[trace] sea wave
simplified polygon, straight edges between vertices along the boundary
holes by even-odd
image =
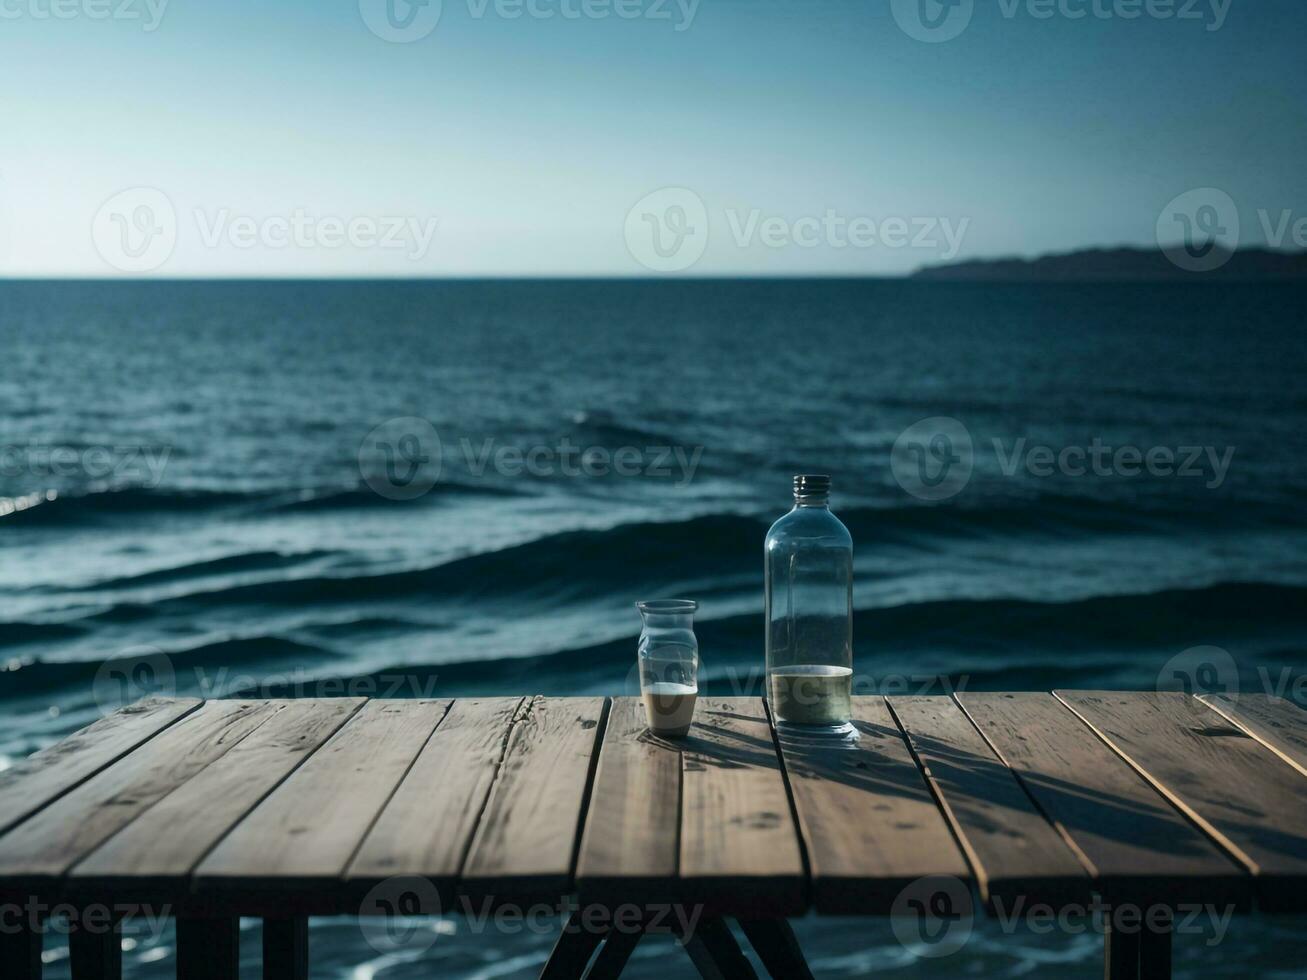
[[[288,489],[240,491],[197,489],[171,489],[136,486],[72,493],[48,491],[30,495],[34,502],[1,518],[4,527],[23,526],[53,527],[122,520],[165,514],[275,514],[325,512],[349,509],[418,506],[457,496],[519,496],[524,492],[512,487],[443,480],[418,501],[397,501],[382,496],[364,485],[344,488]]]
[[[1262,663],[1301,662],[1300,638],[1307,627],[1307,587],[1258,582],[1225,582],[1205,588],[1103,596],[1067,602],[1040,602],[1011,599],[932,601],[854,611],[854,656],[862,677],[938,673],[934,664],[949,664],[941,680],[968,678],[974,684],[1035,689],[1091,683],[1108,687],[1154,675],[1165,659],[1193,645],[1225,645],[1236,658]],[[637,638],[634,633],[587,645],[511,657],[408,663],[401,659],[371,669],[341,650],[303,639],[316,631],[309,626],[290,635],[221,636],[190,647],[164,649],[181,685],[193,677],[216,676],[224,669],[239,669],[248,680],[278,671],[281,676],[257,681],[262,696],[304,695],[304,678],[333,678],[332,694],[350,691],[381,694],[383,681],[400,694],[464,695],[540,691],[544,693],[627,693]],[[755,612],[696,622],[706,687],[716,693],[760,693],[763,617]],[[72,663],[36,660],[20,662],[2,674],[8,694],[25,695],[91,683],[107,659]],[[403,618],[368,617],[359,628],[410,632],[415,623]]]
[[[55,622],[34,622],[17,621],[0,624],[0,648],[47,642],[57,642],[74,638],[84,634],[84,628],[72,624]]]
[[[156,489],[143,487],[127,487],[80,493],[48,493],[41,495],[46,498],[36,505],[10,514],[3,518],[4,526],[48,526],[148,514],[202,512],[249,502],[255,496],[237,491]]]
[[[435,564],[397,570],[295,575],[296,569],[334,555],[328,551],[293,553],[255,551],[102,581],[88,588],[102,590],[231,576],[231,582],[204,585],[156,602],[199,606],[305,604],[425,596],[442,599],[478,599],[615,594],[676,583],[706,591],[756,574],[767,520],[745,514],[713,513],[680,521],[622,523],[607,529],[560,531],[513,545]],[[1024,541],[1094,540],[1107,536],[1173,536],[1187,532],[1209,535],[1259,528],[1303,530],[1302,517],[1278,507],[1247,505],[1200,513],[1171,511],[1164,506],[1048,496],[1029,503],[966,508],[916,506],[854,508],[840,513],[863,555],[874,555],[877,548],[891,543],[924,553],[960,540],[992,540],[1005,546]]]
[[[157,681],[162,675],[163,693],[208,696],[230,696],[233,669],[244,679],[278,670],[287,676],[310,664],[314,673],[327,673],[340,656],[332,650],[283,636],[257,635],[245,637],[220,637],[188,647],[162,649],[151,646],[132,647],[113,658],[70,661],[38,659],[16,660],[0,671],[4,698],[21,698],[82,688],[89,694],[118,664],[127,675],[131,664],[147,660]],[[160,663],[167,663],[167,670],[159,671]]]
[[[854,651],[861,692],[874,693],[892,679],[933,678],[938,687],[921,693],[939,693],[969,684],[979,688],[1048,690],[1060,686],[1152,686],[1165,660],[1194,646],[1225,645],[1252,679],[1254,665],[1301,663],[1300,637],[1307,626],[1307,588],[1255,582],[1226,582],[1206,588],[1096,597],[1072,602],[1037,602],[1016,600],[934,601],[854,612]],[[419,689],[443,694],[508,693],[540,689],[543,678],[552,693],[639,693],[630,689],[637,637],[633,634],[604,642],[521,657],[428,664],[394,664],[364,676],[377,684],[402,675]],[[757,613],[696,622],[705,688],[719,694],[762,694],[763,618]]]
[[[140,586],[175,582],[194,578],[288,569],[313,561],[332,557],[340,552],[317,550],[294,553],[267,551],[247,552],[194,562],[138,574],[105,579],[78,588],[85,591],[122,589]]]

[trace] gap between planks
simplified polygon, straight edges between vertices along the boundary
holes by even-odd
[[[406,766],[402,773],[387,792],[385,800],[372,816],[342,866],[341,875],[342,881],[347,875],[350,867],[395,794],[408,777],[418,759],[448,716],[456,700],[450,699],[446,702],[444,710]]]
[[[607,696],[549,697],[536,695],[525,698],[505,737],[505,748],[472,830],[456,881],[459,900],[526,903],[555,900],[574,892],[578,857],[612,701]],[[522,793],[560,797],[536,800],[538,805],[566,806],[535,815],[525,814]],[[557,846],[564,858],[556,864],[536,856],[542,848]],[[579,759],[555,769],[559,761],[584,751],[584,770],[580,770]],[[566,754],[541,756],[540,744],[547,745],[554,741],[554,754],[566,747]],[[541,768],[555,777],[541,782]],[[529,770],[521,767],[534,756],[534,763]],[[558,821],[571,822],[570,829],[558,825]]]
[[[959,692],[956,698],[975,726],[1002,757],[1047,819],[1067,834],[1092,871],[1096,891],[1110,902],[1157,903],[1226,901],[1246,908],[1251,895],[1251,880],[1246,869],[1200,827],[1196,825],[1076,712],[1053,694],[1030,692]],[[1144,692],[1118,692],[1124,697],[1145,697]]]
[[[983,901],[988,901],[989,878],[987,872],[970,842],[961,831],[957,815],[944,797],[943,792],[920,753],[911,733],[888,696],[881,695],[892,718],[904,739],[909,754],[913,760],[927,788],[944,818],[945,823],[969,867],[974,881]]]
[[[1307,734],[1285,726],[1295,725],[1307,728],[1307,715],[1302,708],[1286,698],[1270,695],[1203,694],[1198,699],[1276,754],[1291,766],[1307,777]]]
[[[128,884],[140,886],[137,876],[170,878],[193,871],[238,825],[344,727],[366,703],[366,698],[284,699],[275,713],[246,739],[159,799],[78,862],[68,873],[80,886],[113,888]],[[287,768],[247,797],[236,810],[226,816],[212,839],[193,849],[183,848],[174,836],[164,850],[175,858],[185,855],[186,864],[170,868],[161,863],[143,871],[138,859],[131,862],[137,866],[133,876],[125,876],[119,865],[160,842],[160,835],[139,839],[158,830],[166,840],[170,829],[152,828],[150,824],[173,817],[176,828],[193,825],[185,812],[169,814],[169,810],[193,802],[188,798],[200,794],[201,802],[209,791],[205,783],[223,779],[223,771],[238,764],[251,752],[276,755],[285,754],[292,757]],[[312,734],[313,742],[300,752],[282,742],[312,724],[316,715],[326,719],[326,724]]]
[[[466,861],[475,829],[486,807],[490,792],[502,768],[512,733],[529,697],[463,698],[455,700],[440,726],[415,757],[409,770],[355,851],[344,875],[348,884],[358,887],[380,883],[391,876],[396,865],[405,866],[408,873],[427,878],[451,891]],[[465,831],[456,820],[448,826],[459,833],[455,848],[443,847],[446,852],[456,849],[457,853],[434,859],[429,839],[405,855],[402,843],[411,811],[432,812],[438,822],[449,817],[449,796],[443,813],[439,802],[429,809],[423,802],[427,791],[410,782],[415,780],[440,781],[450,774],[442,770],[442,766],[461,757],[466,763],[460,774],[471,779],[470,792],[462,805]],[[496,736],[488,751],[491,757],[486,776],[476,771],[481,764],[476,755],[478,730],[493,723]],[[470,758],[460,739],[471,741],[473,750]],[[446,902],[450,896],[442,892]]]
[[[1021,774],[1011,763],[978,723],[955,693],[948,695],[1001,763],[1006,767],[1031,803],[1055,831],[1068,847],[1087,872],[1092,882],[1096,884],[1101,876],[1099,870],[1091,859],[1070,834],[1061,821],[1053,818],[1027,784]]]
[[[203,701],[197,698],[169,698],[150,696],[119,709],[60,741],[21,760],[0,775],[0,791],[19,784],[24,793],[7,796],[8,806],[0,796],[0,835],[6,833],[117,763],[202,707]],[[152,714],[164,716],[158,724],[149,723]],[[31,802],[33,791],[31,783],[37,783],[36,802]],[[133,734],[133,728],[143,726],[144,732]],[[42,780],[50,785],[40,788]]]
[[[1179,692],[1132,692],[1061,691],[1053,694],[1086,722],[1131,767],[1192,824],[1252,873],[1258,903],[1265,911],[1300,912],[1307,909],[1301,883],[1307,873],[1307,836],[1300,817],[1307,808],[1307,785],[1299,771],[1264,743],[1229,721],[1202,700]]]
[[[763,706],[771,733],[773,746],[778,760],[778,766],[789,804],[791,818],[795,831],[805,885],[803,899],[805,906],[812,907],[812,868],[807,841],[801,827],[799,812],[786,761],[780,743],[768,697],[763,697]],[[679,839],[678,842],[678,865],[677,872],[679,875]],[[684,782],[684,773],[682,768],[680,781]]]
[[[1142,778],[1176,810],[1200,831],[1254,875],[1260,873],[1260,865],[1248,853],[1182,799],[1142,765],[1134,760],[1120,747],[1063,697],[1063,692],[1054,690],[1051,694],[1083,723],[1088,730]]]
[[[576,832],[574,836],[569,873],[569,887],[575,890],[578,865],[592,798],[595,787],[598,766],[612,709],[612,697],[604,697],[589,763],[585,788],[583,792]],[[677,845],[679,849],[679,821],[678,820]],[[683,783],[683,771],[678,778]],[[677,858],[679,874],[679,850],[678,850]]]
[[[346,713],[335,727],[325,732],[315,745],[298,760],[294,766],[277,780],[220,835],[205,849],[200,857],[191,867],[192,872],[204,861],[213,850],[217,848],[231,831],[237,826],[310,759],[315,755],[342,729],[351,722],[366,703],[367,698],[359,698],[353,710]]]

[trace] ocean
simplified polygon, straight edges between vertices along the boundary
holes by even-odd
[[[89,723],[140,685],[203,695],[630,694],[640,598],[694,597],[706,688],[720,694],[762,693],[762,536],[789,505],[792,473],[830,472],[833,507],[855,539],[855,665],[858,693],[946,693],[950,690],[1206,686],[1307,696],[1307,407],[1303,285],[938,283],[891,280],[586,281],[0,282],[0,768]],[[963,953],[940,961],[914,958],[881,920],[807,919],[795,924],[818,976],[1099,976],[1100,939],[1090,934],[1038,935],[979,922]],[[356,980],[442,975],[470,980],[535,976],[553,940],[546,934],[485,935],[452,917],[428,924],[412,951],[378,953],[352,920],[313,920],[314,976]],[[1306,978],[1307,924],[1237,917],[1225,935],[1178,936],[1176,976]],[[128,937],[132,976],[171,976],[171,932]],[[652,941],[637,949],[630,977],[689,977],[689,960]],[[258,922],[248,922],[243,953],[256,976]],[[66,948],[49,941],[50,976],[66,976]]]

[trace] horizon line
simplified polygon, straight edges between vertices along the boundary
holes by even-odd
[[[789,272],[761,273],[754,271],[675,274],[608,272],[585,272],[507,273],[493,272],[414,275],[397,274],[325,275],[320,273],[255,275],[224,273],[153,273],[145,275],[55,273],[10,275],[0,272],[0,282],[351,282],[587,281],[632,282],[681,281],[910,281],[924,273],[976,265],[1019,264],[1034,265],[1042,261],[1109,252],[1128,252],[1164,255],[1170,246],[1144,246],[1131,244],[1085,246],[1063,251],[1049,251],[1033,255],[1011,254],[946,261],[934,264],[924,264],[906,272]],[[1286,258],[1306,258],[1307,249],[1276,248],[1267,243],[1228,248],[1229,256],[1257,253]],[[1136,278],[1033,280],[1049,282],[1109,282],[1177,281],[1173,278],[1150,280]],[[1193,281],[1215,277],[1202,273],[1193,273]]]

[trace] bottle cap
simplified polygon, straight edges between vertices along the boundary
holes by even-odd
[[[793,488],[795,495],[816,495],[829,493],[831,486],[831,479],[830,475],[810,474],[800,474],[793,477]]]

